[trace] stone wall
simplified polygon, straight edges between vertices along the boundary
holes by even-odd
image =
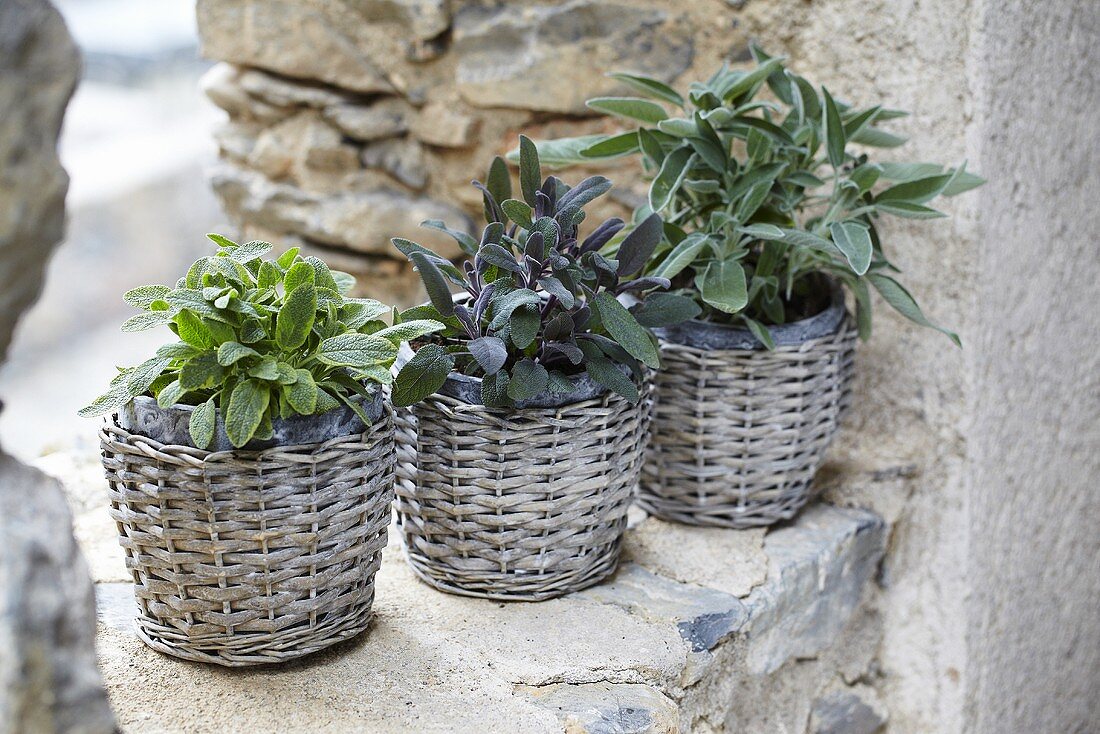
[[[553,0],[512,2],[407,0],[198,0],[205,54],[222,62],[208,80],[207,91],[231,116],[219,135],[223,161],[213,175],[214,187],[246,236],[307,245],[362,276],[376,296],[408,303],[420,297],[412,273],[394,257],[387,238],[403,235],[448,248],[416,225],[424,218],[475,218],[481,202],[468,180],[481,174],[492,155],[511,150],[521,129],[538,138],[605,130],[608,122],[583,116],[582,99],[615,90],[603,73],[614,70],[648,71],[683,86],[725,61],[745,62],[750,38],[789,57],[794,68],[852,101],[913,110],[893,128],[913,138],[899,158],[959,163],[997,179],[982,192],[947,201],[948,221],[886,223],[883,231],[908,284],[933,318],[961,332],[964,351],[879,307],[874,340],[861,347],[854,410],[820,480],[834,502],[874,508],[892,527],[878,602],[885,630],[876,683],[887,701],[892,732],[960,732],[979,722],[988,730],[1033,731],[1013,722],[1042,722],[1044,730],[1088,730],[1097,717],[1079,692],[1100,685],[1095,658],[1075,651],[1100,649],[1095,620],[1095,581],[1068,586],[1095,554],[1095,501],[1085,482],[1097,472],[1083,459],[1098,443],[1087,400],[1063,415],[1053,409],[1072,393],[1095,395],[1094,316],[1073,304],[1094,303],[1100,267],[1087,253],[1095,223],[1097,127],[1087,111],[1097,91],[1086,41],[1100,9],[1086,0],[1018,3],[1010,12],[987,0],[930,3],[913,0],[683,0]],[[1043,450],[1060,462],[1042,481],[1027,479],[1039,458],[1023,448],[1006,462],[1002,446],[1025,446],[1033,415],[1043,417]],[[629,166],[606,166],[623,208],[635,201]],[[1068,597],[1055,626],[1037,625],[1056,588]],[[1052,684],[1038,694],[1025,662],[1039,657]],[[1076,73],[1058,72],[1057,48],[1078,48]],[[1077,331],[1069,344],[1039,324],[1063,318]],[[1059,581],[1028,588],[1027,576],[1041,576],[1049,564],[1059,564]],[[1012,616],[1017,594],[1028,600],[1024,618]],[[1068,115],[1041,116],[1072,98]],[[1028,393],[1027,410],[1003,396]],[[1012,526],[1027,519],[1030,534],[1016,536]],[[1045,540],[1054,550],[1035,555]]]
[[[0,452],[0,734],[71,732],[83,734],[108,734],[116,729],[94,656],[95,613],[91,580],[72,533],[71,515],[58,482]],[[79,78],[80,62],[77,50],[59,14],[46,0],[6,0],[0,4],[0,363],[4,357],[19,316],[38,297],[47,261],[64,232],[68,178],[57,157],[57,143],[66,107]]]

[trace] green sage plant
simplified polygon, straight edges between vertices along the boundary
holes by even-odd
[[[125,293],[126,302],[142,311],[123,324],[122,331],[133,332],[166,325],[179,339],[160,348],[155,356],[135,367],[121,369],[106,393],[80,412],[90,417],[116,410],[140,394],[154,397],[163,408],[178,404],[194,406],[188,425],[195,447],[207,448],[213,439],[217,412],[223,416],[226,434],[233,445],[240,448],[254,438],[271,438],[273,418],[321,414],[345,404],[369,424],[370,420],[355,398],[373,396],[367,384],[390,384],[391,368],[401,343],[443,328],[443,324],[430,320],[400,321],[389,327],[381,318],[392,310],[378,301],[346,296],[355,281],[349,274],[333,270],[316,257],[302,257],[296,247],[271,260],[264,257],[273,247],[265,242],[236,243],[215,233],[208,237],[219,247],[215,255],[198,259],[174,287],[150,284]]]
[[[652,292],[666,288],[670,281],[660,276],[634,277],[645,267],[661,238],[662,222],[658,214],[647,215],[624,237],[622,219],[609,218],[580,240],[579,226],[585,217],[584,206],[611,189],[611,181],[599,175],[588,178],[571,188],[553,176],[543,179],[535,145],[521,135],[519,161],[520,198],[512,197],[512,182],[504,160],[494,159],[485,183],[472,182],[482,191],[487,224],[479,240],[432,220],[423,225],[451,234],[470,258],[460,267],[415,243],[398,237],[392,241],[418,269],[431,303],[411,310],[403,316],[442,321],[446,328],[429,336],[399,373],[394,386],[394,405],[410,405],[437,391],[453,371],[482,378],[482,399],[486,406],[507,407],[544,393],[565,393],[574,389],[570,377],[586,373],[598,384],[630,400],[640,398],[635,383],[616,365],[625,365],[637,377],[644,366],[659,367],[657,342],[648,327],[670,325],[699,314],[691,298]],[[616,238],[616,259],[606,258],[598,251]],[[454,301],[448,282],[464,290],[467,298]]]
[[[638,92],[639,97],[606,97],[588,100],[589,108],[641,125],[621,134],[588,136],[538,143],[541,154],[559,166],[639,154],[649,182],[648,201],[635,216],[663,213],[665,239],[645,272],[666,279],[696,299],[706,320],[746,325],[767,348],[774,347],[767,326],[809,316],[827,300],[824,275],[840,280],[855,294],[859,335],[866,340],[871,333],[871,286],[892,306],[914,322],[940,330],[960,345],[958,335],[929,322],[909,292],[893,277],[898,271],[887,258],[876,222],[884,215],[923,220],[946,216],[927,204],[938,196],[953,196],[980,185],[984,179],[965,171],[965,165],[946,169],[939,164],[875,162],[863,148],[895,148],[906,140],[880,127],[880,123],[908,114],[879,106],[860,108],[835,100],[825,87],[818,88],[785,67],[783,58],[772,58],[754,46],[755,68],[746,72],[723,67],[708,80],[691,84],[686,97],[656,79],[626,74],[611,75]]]

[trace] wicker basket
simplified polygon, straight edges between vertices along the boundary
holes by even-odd
[[[662,370],[656,374],[653,430],[639,489],[638,505],[654,516],[686,524],[738,528],[767,525],[793,517],[809,499],[811,482],[835,433],[848,399],[857,335],[842,307],[830,334],[782,346],[770,352],[762,348],[714,349],[661,340]]]
[[[366,431],[317,443],[249,451],[209,452],[182,445],[167,445],[121,428],[114,416],[107,420],[101,432],[102,461],[107,473],[112,513],[133,579],[139,611],[136,623],[138,636],[153,649],[178,658],[230,666],[276,663],[308,654],[359,634],[367,628],[374,595],[374,579],[387,538],[394,474],[393,427],[388,408]]]
[[[641,385],[642,399],[637,406],[613,394],[549,408],[492,409],[440,394],[397,414],[397,511],[404,545],[411,568],[426,583],[450,593],[501,600],[535,601],[557,597],[595,584],[616,570],[627,514],[644,455],[651,403],[648,379]]]

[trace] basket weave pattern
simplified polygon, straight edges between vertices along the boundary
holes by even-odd
[[[446,592],[504,600],[540,600],[556,597],[594,584],[616,569],[627,514],[643,460],[651,406],[649,382],[644,383],[637,406],[613,394],[556,408],[537,408],[503,411],[436,395],[397,415],[397,509],[407,558],[416,575],[429,584]]]
[[[639,490],[639,505],[653,516],[687,524],[739,528],[766,525],[793,517],[809,498],[810,484],[835,433],[848,400],[857,336],[847,316],[835,334],[793,346],[778,346],[774,351],[700,349],[667,342],[660,344],[663,369],[656,374],[653,429]]]
[[[102,458],[108,481],[112,513],[135,585],[138,636],[151,648],[179,658],[230,666],[280,662],[305,655],[362,633],[368,625],[374,594],[374,579],[386,541],[394,477],[393,428],[389,412],[363,433],[345,436],[321,443],[271,448],[257,452],[236,451],[213,453],[185,446],[167,445],[124,430],[109,418],[100,433]]]

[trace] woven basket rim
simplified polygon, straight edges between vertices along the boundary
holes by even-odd
[[[368,426],[362,431],[340,435],[323,441],[271,446],[260,449],[237,448],[217,451],[197,448],[189,444],[178,444],[166,443],[126,428],[119,424],[117,412],[104,416],[99,434],[115,432],[125,435],[148,445],[151,450],[166,453],[187,454],[200,461],[237,457],[251,460],[303,449],[321,449],[342,444],[350,438],[358,437],[385,420],[385,412],[375,424]]]
[[[566,376],[574,385],[574,391],[562,394],[559,400],[549,393],[544,393],[529,399],[518,401],[516,408],[505,408],[506,411],[537,409],[558,409],[589,400],[597,400],[610,393],[610,389],[598,384],[586,373]],[[452,371],[448,376],[442,388],[434,396],[442,395],[453,398],[465,404],[487,407],[480,400],[480,387],[484,378],[459,373]],[[402,344],[394,369],[400,369],[415,353],[408,344]],[[630,367],[614,362],[615,367],[629,377],[636,387],[640,387],[641,381],[632,374]],[[467,399],[464,393],[474,390],[475,386],[478,400]]]
[[[760,351],[766,348],[751,331],[744,327],[692,319],[677,325],[655,329],[655,332],[662,341],[703,350],[715,350]],[[805,318],[783,324],[765,326],[771,335],[776,346],[800,346],[806,343],[831,336],[844,328],[846,309],[844,289],[837,279],[829,278],[830,303],[821,311]]]
[[[215,410],[215,433],[211,445],[224,448],[206,449],[213,452],[232,451],[260,451],[266,449],[310,445],[346,436],[359,434],[369,428],[350,407],[342,403],[338,407],[320,414],[295,415],[285,419],[277,418],[272,421],[274,436],[270,439],[253,439],[244,447],[238,448],[231,445],[225,432],[223,415],[220,409]],[[181,446],[193,448],[186,425],[197,406],[178,403],[162,409],[152,397],[141,395],[133,398],[113,415],[117,426],[133,434],[156,441],[166,446]],[[385,390],[379,385],[374,387],[372,396],[368,398],[356,395],[352,397],[376,422],[384,416],[386,399]],[[153,425],[161,430],[144,430],[142,417],[159,421]],[[176,437],[175,442],[167,437]]]

